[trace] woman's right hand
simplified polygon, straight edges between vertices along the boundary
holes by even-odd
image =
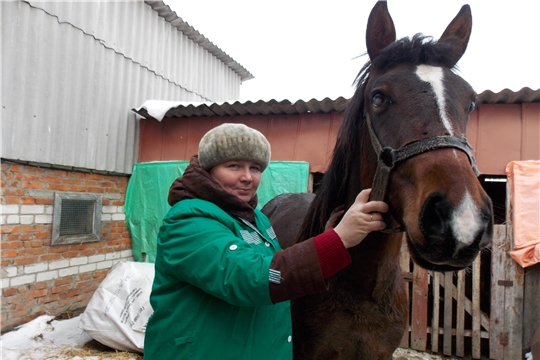
[[[337,226],[333,229],[340,237],[346,248],[349,248],[357,245],[372,231],[383,230],[386,226],[381,213],[386,213],[389,208],[387,204],[381,201],[374,201],[368,202],[371,189],[365,189],[360,192],[352,206],[347,211]]]

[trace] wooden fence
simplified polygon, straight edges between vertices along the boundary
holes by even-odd
[[[512,233],[510,225],[496,225],[491,252],[478,257],[470,268],[458,272],[438,273],[425,270],[413,264],[406,249],[403,249],[401,262],[405,279],[409,281],[409,303],[410,307],[409,326],[403,337],[401,347],[422,351],[429,351],[450,356],[497,359],[522,359],[523,319],[523,300],[524,270],[511,259],[508,253],[512,244]]]

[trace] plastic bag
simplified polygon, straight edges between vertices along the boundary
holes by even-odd
[[[149,263],[125,262],[119,262],[113,266],[94,294],[81,317],[79,327],[95,340],[111,348],[124,351],[143,352],[144,348],[144,336],[147,322],[153,311],[150,305],[149,299],[154,276],[154,265]]]

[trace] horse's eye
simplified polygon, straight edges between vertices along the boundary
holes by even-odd
[[[471,103],[469,109],[469,113],[470,113],[475,109],[475,105],[476,106],[474,101],[472,102]]]
[[[376,93],[373,97],[372,102],[373,100],[373,105],[374,107],[378,107],[382,105],[383,104],[385,99],[383,95],[379,93]]]

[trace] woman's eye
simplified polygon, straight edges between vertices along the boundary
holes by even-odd
[[[379,93],[376,93],[373,97],[372,102],[373,100],[373,105],[374,107],[378,107],[382,105],[384,103],[385,99],[383,95]]]

